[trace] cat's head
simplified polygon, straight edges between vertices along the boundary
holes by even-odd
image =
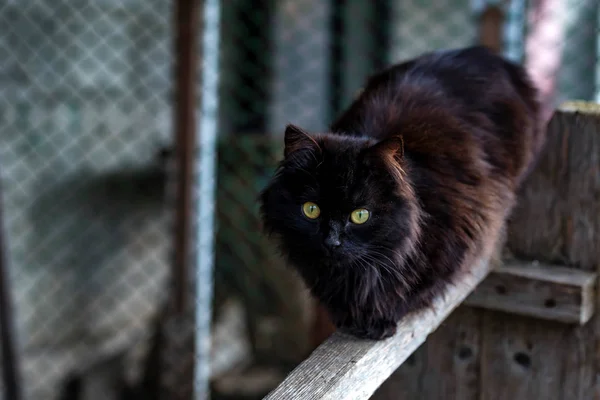
[[[310,134],[295,126],[290,125],[286,128],[284,157],[271,181],[260,197],[262,218],[265,229],[278,239],[281,250],[310,284],[324,275],[377,268],[382,275],[415,248],[418,239],[420,210],[411,185],[401,137],[393,137],[378,142],[371,138],[330,134]]]

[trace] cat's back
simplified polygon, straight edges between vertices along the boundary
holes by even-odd
[[[393,66],[371,77],[361,95],[333,126],[334,131],[356,133],[382,139],[388,136],[402,134],[406,150],[439,157],[456,157],[479,147],[496,172],[513,176],[522,175],[523,168],[534,158],[543,140],[541,130],[537,129],[538,108],[536,92],[524,69],[483,47],[475,46],[466,48],[433,52]]]
[[[384,72],[380,84],[374,78],[374,85],[382,84],[388,87],[393,98],[388,101],[396,105],[400,114],[405,114],[409,121],[413,109],[437,109],[458,121],[465,145],[480,147],[493,170],[500,175],[518,177],[519,182],[523,177],[524,172],[536,156],[543,142],[543,132],[539,127],[539,110],[536,91],[523,67],[511,62],[481,46],[430,53],[409,62],[395,66]],[[421,141],[422,134],[417,130],[409,130],[406,141]],[[443,146],[455,148],[452,139]],[[445,143],[437,141],[441,138],[433,138],[436,143]],[[439,129],[440,135],[446,135]]]
[[[371,133],[358,131],[377,131],[382,133],[386,128],[382,125],[392,121],[382,119],[380,115],[407,115],[416,108],[443,108],[457,117],[468,119],[475,112],[482,112],[492,116],[497,113],[499,103],[517,103],[526,112],[533,115],[538,113],[537,94],[524,69],[481,46],[474,46],[458,49],[437,51],[425,54],[411,60],[394,65],[370,77],[361,94],[332,126],[334,131],[363,134]]]
[[[529,107],[535,108],[536,93],[525,71],[522,67],[507,60],[482,46],[474,46],[460,49],[446,50],[428,53],[409,61],[395,65],[371,77],[367,86],[370,92],[381,97],[383,93],[388,93],[393,97],[402,96],[404,91],[407,95],[419,87],[426,101],[444,101],[450,104],[458,104],[480,107],[493,103],[500,97],[520,96]]]

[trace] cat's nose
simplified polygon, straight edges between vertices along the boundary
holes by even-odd
[[[340,246],[341,244],[341,242],[339,238],[337,237],[328,236],[325,240],[325,245],[329,248],[335,248]]]
[[[341,231],[341,227],[340,224],[334,221],[329,221],[329,230],[325,238],[324,243],[327,248],[331,250],[337,248],[341,245],[340,235]]]

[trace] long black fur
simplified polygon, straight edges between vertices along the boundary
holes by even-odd
[[[337,327],[356,336],[374,339],[386,338],[395,332],[397,322],[406,314],[430,305],[433,298],[441,293],[458,273],[465,270],[476,255],[489,250],[514,204],[516,191],[532,165],[543,141],[542,131],[538,126],[538,108],[536,93],[524,69],[480,47],[430,53],[387,69],[371,78],[360,95],[326,133],[309,133],[293,125],[286,127],[284,156],[274,177],[260,197],[262,218],[267,231],[275,237],[289,262],[300,274],[315,297],[325,306]],[[349,222],[350,211],[360,207],[370,209],[371,217],[363,226]],[[301,206],[306,201],[316,202],[321,208],[321,216],[314,221],[303,216]],[[326,244],[341,241],[337,248]]]

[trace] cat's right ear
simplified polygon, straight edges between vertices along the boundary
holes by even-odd
[[[371,152],[379,157],[392,157],[397,160],[401,160],[404,156],[404,141],[402,136],[393,136],[379,142],[371,148]]]
[[[304,150],[308,149],[313,150],[318,150],[319,146],[315,139],[311,137],[308,133],[299,127],[291,124],[286,126],[284,138],[284,157],[287,157],[294,152],[300,150]]]
[[[368,149],[367,154],[371,160],[379,160],[383,161],[388,170],[397,182],[400,183],[404,182],[405,171],[403,167],[404,149],[404,141],[402,136],[392,136],[381,141]]]

